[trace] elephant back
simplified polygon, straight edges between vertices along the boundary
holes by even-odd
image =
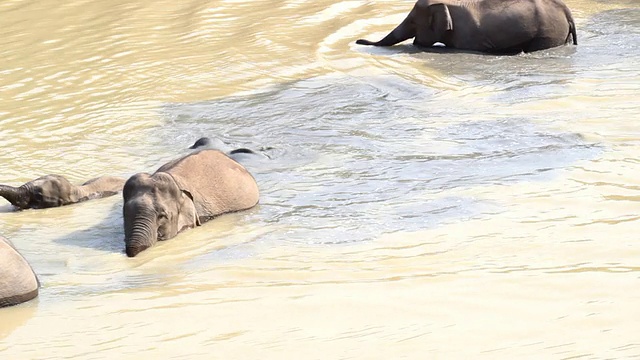
[[[39,283],[37,277],[29,264],[26,260],[13,246],[8,240],[0,236],[0,307],[8,306],[18,304],[35,298],[38,294]]]
[[[259,198],[259,192],[257,184],[252,175],[241,165],[218,150],[202,150],[190,154],[166,164],[158,169],[157,172],[166,172],[172,176],[181,190],[189,192],[193,199],[198,216],[202,222],[220,214],[247,209],[257,205]]]

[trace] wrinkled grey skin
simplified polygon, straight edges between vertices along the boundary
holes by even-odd
[[[198,226],[218,215],[250,208],[258,204],[259,194],[257,185],[252,175],[241,165],[218,150],[200,150],[161,166],[154,174],[138,173],[127,180],[123,192],[124,201],[123,212],[125,239],[125,249],[127,256],[133,257],[159,241],[171,239],[184,230]]]
[[[253,155],[266,158],[270,158],[269,156],[263,153],[263,151],[270,150],[273,148],[267,147],[260,148],[260,153],[247,148],[242,148],[232,149],[232,147],[223,141],[217,138],[202,137],[195,142],[189,149],[212,149],[219,150],[227,154],[228,156],[237,161],[242,161],[244,158],[244,156]]]
[[[38,296],[38,290],[40,285],[36,275],[29,264],[8,240],[0,236],[0,307],[16,305],[30,300]]]
[[[125,182],[124,178],[106,176],[100,177],[90,180],[79,186],[71,184],[65,177],[58,175],[46,175],[26,183],[20,187],[16,187],[5,185],[0,185],[0,195],[13,205],[19,209],[38,209],[62,206],[87,200],[111,196],[116,194],[121,191]]]
[[[430,47],[439,42],[450,48],[491,53],[511,53],[530,52],[564,45],[572,36],[574,45],[578,45],[575,26],[570,10],[561,0],[471,0],[467,1],[445,0],[419,0],[402,23],[384,38],[377,42],[362,39],[355,41],[358,45],[391,46],[414,37],[414,46]]]

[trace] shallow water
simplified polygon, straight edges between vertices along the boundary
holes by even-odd
[[[43,285],[38,300],[0,311],[0,359],[177,357],[198,358],[553,358],[627,358],[640,356],[638,290],[640,169],[640,4],[635,1],[567,0],[577,22],[579,45],[508,57],[419,51],[409,44],[384,49],[356,46],[354,39],[381,37],[403,19],[413,3],[409,1],[105,1],[29,2],[10,0],[0,3],[0,183],[17,185],[49,172],[63,174],[77,184],[101,174],[128,176],[141,171],[149,172],[183,153],[200,136],[216,136],[234,146],[264,150],[271,157],[242,159],[261,187],[260,205],[249,211],[222,216],[128,260],[124,254],[120,196],[60,208],[15,212],[0,199],[0,233],[13,241],[37,272]]]

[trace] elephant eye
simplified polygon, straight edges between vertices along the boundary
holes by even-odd
[[[39,191],[34,194],[34,196],[35,200],[39,202],[42,202],[44,199],[42,192]]]
[[[158,214],[158,218],[159,220],[166,219],[164,220],[168,219],[168,216],[166,212],[162,212]]]

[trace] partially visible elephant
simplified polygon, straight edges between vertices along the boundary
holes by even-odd
[[[29,264],[25,259],[16,249],[10,241],[0,236],[0,307],[16,305],[30,300],[38,296],[38,292],[40,284],[36,275]]]
[[[65,177],[58,175],[46,175],[26,183],[19,187],[15,187],[6,185],[0,185],[0,196],[2,196],[14,206],[20,209],[26,209],[30,208],[37,209],[55,207],[71,204],[88,200],[106,197],[114,195],[121,191],[125,182],[124,178],[105,176],[92,179],[79,186],[71,184]]]
[[[572,36],[574,45],[577,45],[576,29],[570,10],[561,0],[470,0],[466,1],[448,0],[418,0],[404,21],[378,43],[362,39],[355,41],[358,45],[391,46],[411,38],[415,46],[432,47],[437,41],[450,48],[465,50],[495,53],[511,53],[530,52],[564,45]]]
[[[260,148],[259,152],[246,148],[240,148],[234,149],[228,144],[221,140],[217,138],[202,137],[197,140],[189,149],[212,149],[219,150],[227,154],[233,159],[237,161],[243,159],[243,154],[255,155],[263,157],[270,158],[268,155],[262,152],[273,149],[269,147],[264,147]]]
[[[168,163],[159,168],[154,174],[139,173],[129,178],[124,186],[123,193],[124,202],[123,212],[126,254],[132,258],[159,241],[171,239],[184,230],[198,226],[220,214],[248,209],[256,205],[259,199],[259,191],[255,178],[242,166],[219,150],[200,150]]]

